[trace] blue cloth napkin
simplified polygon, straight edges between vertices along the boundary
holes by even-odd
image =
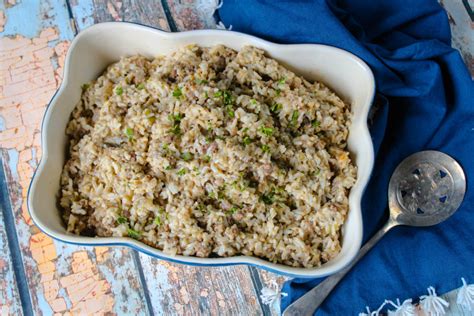
[[[279,43],[320,43],[334,46],[350,51],[364,60],[371,68],[376,78],[377,90],[370,127],[376,151],[375,167],[363,200],[364,240],[368,239],[388,219],[387,194],[389,178],[398,163],[410,154],[427,149],[439,150],[452,156],[462,165],[467,177],[467,192],[462,206],[450,219],[434,227],[422,228],[399,227],[390,232],[343,280],[318,311],[316,315],[352,315],[365,310],[365,305],[376,309],[385,299],[416,298],[426,293],[426,288],[432,284],[440,294],[462,286],[460,277],[464,276],[468,282],[474,283],[474,129],[474,84],[458,52],[450,46],[451,38],[447,15],[437,1],[390,0],[278,1],[224,0],[224,4],[217,14],[226,26],[232,25],[233,30],[251,34]],[[282,310],[322,280],[293,279],[285,284],[283,291],[290,294],[282,299]]]

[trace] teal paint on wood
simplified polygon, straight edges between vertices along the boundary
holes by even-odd
[[[57,27],[59,31],[59,40],[68,40],[73,37],[73,33],[70,24],[69,14],[68,14],[65,1],[57,0],[43,1],[27,0],[19,2],[10,8],[6,8],[4,2],[0,2],[0,10],[5,10],[5,13],[7,22],[2,33],[0,35],[5,36],[14,36],[19,34],[29,38],[35,37],[39,35],[40,30],[46,27]]]

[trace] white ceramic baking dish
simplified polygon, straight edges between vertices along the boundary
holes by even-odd
[[[367,117],[374,93],[375,86],[372,72],[364,62],[349,52],[329,46],[312,44],[290,45],[279,45],[251,36],[234,32],[218,30],[204,30],[175,33],[168,33],[144,26],[128,23],[101,23],[93,26],[83,31],[73,40],[66,58],[62,84],[52,99],[45,113],[42,124],[42,159],[31,182],[28,194],[28,208],[34,222],[43,232],[60,241],[82,245],[124,245],[161,259],[192,265],[224,265],[247,264],[295,277],[321,277],[338,271],[353,259],[360,248],[362,236],[361,198],[369,179],[374,160],[373,147],[367,126]],[[140,54],[151,57],[161,54],[167,54],[182,46],[191,43],[206,46],[222,44],[237,50],[246,45],[252,45],[263,49],[268,55],[284,64],[298,74],[310,80],[319,80],[327,84],[352,105],[353,117],[348,143],[349,150],[358,168],[357,181],[349,196],[350,211],[343,229],[342,250],[336,258],[317,268],[297,268],[268,262],[258,258],[246,256],[238,256],[227,258],[201,258],[176,255],[171,256],[131,238],[105,237],[86,237],[74,235],[67,232],[61,218],[57,203],[61,171],[64,165],[67,142],[65,129],[71,113],[81,96],[81,85],[98,77],[108,65],[119,60],[122,56]]]

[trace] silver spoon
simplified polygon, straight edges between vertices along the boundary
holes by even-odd
[[[388,194],[390,216],[388,222],[362,247],[354,260],[345,268],[327,278],[292,304],[283,312],[283,316],[305,316],[313,314],[339,282],[347,273],[389,230],[398,225],[415,226],[428,226],[435,225],[447,219],[458,209],[464,197],[466,186],[465,176],[462,168],[454,159],[443,153],[436,151],[423,151],[411,155],[401,162],[395,170],[390,180]]]

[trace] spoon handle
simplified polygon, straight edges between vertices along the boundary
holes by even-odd
[[[309,316],[313,315],[315,311],[323,302],[329,294],[336,286],[339,282],[362,257],[392,228],[399,224],[391,220],[389,220],[360,250],[358,254],[350,264],[338,272],[328,277],[311,290],[287,307],[282,316]]]

